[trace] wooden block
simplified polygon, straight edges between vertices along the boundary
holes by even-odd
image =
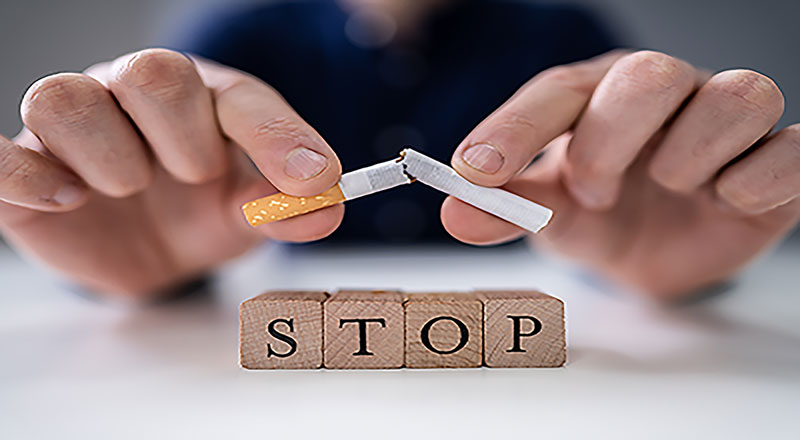
[[[560,299],[535,291],[478,291],[477,294],[484,303],[485,349],[485,364],[489,367],[559,367],[565,363],[566,355],[564,304]]]
[[[483,337],[483,319],[482,302],[473,293],[427,293],[425,294],[408,294],[404,303],[406,317],[405,366],[411,368],[439,368],[443,367],[458,368],[480,367],[482,363]]]
[[[324,364],[326,368],[337,369],[379,369],[400,368],[403,364],[404,332],[403,295],[396,291],[363,291],[352,290],[338,292],[324,303],[325,325],[324,348]]]
[[[328,297],[327,293],[319,291],[271,291],[243,302],[240,307],[240,362],[242,367],[249,369],[306,369],[321,368],[323,359],[323,303]]]

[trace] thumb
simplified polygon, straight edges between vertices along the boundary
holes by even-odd
[[[571,136],[568,132],[554,140],[546,147],[546,154],[520,175],[510,180],[502,188],[529,200],[533,200],[553,210],[553,216],[549,224],[535,236],[549,238],[557,236],[571,224],[570,219],[580,208],[575,202],[562,182],[559,166]],[[441,208],[441,218],[444,228],[455,238],[466,243],[480,245],[490,245],[509,241],[525,235],[527,231],[488,213],[465,203],[453,197],[448,197]]]
[[[239,151],[231,150],[234,157],[231,161],[235,167],[235,181],[231,184],[229,200],[230,208],[226,210],[232,217],[231,221],[235,228],[239,229],[241,234],[249,236],[260,236],[264,235],[272,239],[291,242],[304,242],[317,240],[326,237],[337,229],[343,219],[344,206],[340,204],[299,216],[276,222],[270,223],[254,228],[246,221],[242,213],[241,207],[246,203],[269,194],[275,194],[277,190],[273,184],[263,178],[246,156]]]
[[[335,153],[319,134],[295,112],[289,104],[270,86],[254,77],[234,69],[197,58],[195,62],[198,72],[206,85],[211,90],[214,97],[218,122],[223,133],[243,149],[265,177],[280,191],[295,196],[309,196],[321,193],[336,184],[341,175],[341,166]]]

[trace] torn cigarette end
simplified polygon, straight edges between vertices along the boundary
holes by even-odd
[[[245,217],[252,226],[256,226],[285,219],[344,202],[346,198],[338,184],[316,196],[304,197],[297,197],[279,193],[246,203],[242,207]]]

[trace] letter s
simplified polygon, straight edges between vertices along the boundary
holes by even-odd
[[[267,327],[268,333],[276,339],[286,343],[291,347],[286,353],[279,353],[273,350],[270,344],[267,344],[267,358],[274,356],[281,358],[285,358],[294,354],[297,350],[297,344],[296,340],[289,336],[280,332],[274,327],[279,323],[287,324],[289,332],[294,332],[293,325],[293,319],[287,319],[279,318],[270,322]]]

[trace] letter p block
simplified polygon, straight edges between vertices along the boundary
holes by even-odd
[[[566,355],[564,305],[560,299],[535,291],[482,291],[476,292],[484,303],[485,347],[485,364],[489,367],[560,367],[565,363]]]

